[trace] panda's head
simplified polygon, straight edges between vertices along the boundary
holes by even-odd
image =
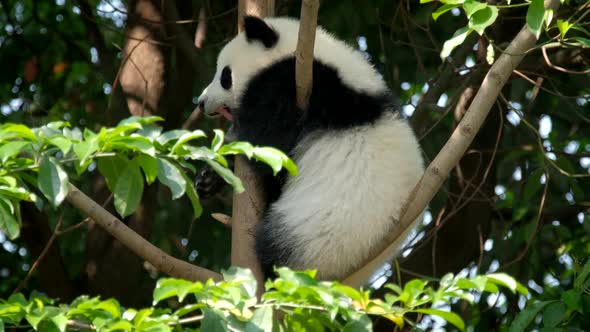
[[[296,41],[293,36],[297,37],[298,22],[288,18],[274,19],[266,21],[253,16],[244,16],[244,32],[239,34],[223,48],[218,57],[216,73],[212,81],[206,88],[198,99],[198,103],[202,111],[209,116],[221,115],[229,120],[233,119],[232,111],[238,107],[240,97],[249,81],[257,72],[284,57],[293,54]]]
[[[232,111],[238,108],[242,96],[249,82],[257,73],[278,61],[290,56],[294,56],[297,43],[299,27],[299,21],[291,18],[281,17],[275,17],[262,19],[247,15],[244,19],[244,32],[240,33],[223,48],[218,57],[216,73],[212,81],[203,92],[199,98],[198,103],[201,109],[206,115],[213,116],[221,115],[229,120],[233,119]],[[335,38],[318,26],[316,33],[314,51],[314,59],[336,70],[342,82],[353,90],[376,96],[386,91],[387,87],[382,77],[373,67],[363,54],[352,48],[345,43]]]

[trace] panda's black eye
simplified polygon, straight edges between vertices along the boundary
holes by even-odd
[[[231,70],[229,66],[225,66],[222,71],[220,81],[221,85],[224,89],[228,90],[230,89],[232,85],[232,81]]]

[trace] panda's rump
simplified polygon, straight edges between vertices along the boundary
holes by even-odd
[[[371,248],[381,240],[399,213],[409,193],[421,176],[423,167],[418,144],[406,122],[389,112],[385,112],[375,123],[342,130],[316,132],[303,139],[295,149],[294,158],[299,170],[299,175],[288,179],[278,200],[270,206],[265,227],[270,238],[277,248],[285,247],[280,262],[297,269],[317,268],[320,278],[339,278],[348,273],[368,256]],[[297,252],[286,249],[297,248]]]

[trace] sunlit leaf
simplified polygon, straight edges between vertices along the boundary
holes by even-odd
[[[0,231],[7,235],[8,238],[12,240],[16,239],[20,233],[20,225],[16,217],[12,214],[11,210],[14,211],[13,207],[9,206],[6,201],[0,200]]]
[[[434,315],[438,316],[442,318],[456,327],[462,331],[466,330],[465,329],[465,324],[461,317],[453,312],[449,312],[436,309],[431,309],[426,308],[422,309],[416,309],[412,310],[413,312],[424,313],[422,314]]]
[[[13,141],[0,145],[0,161],[5,162],[9,159],[17,155],[27,148],[31,146],[31,142],[25,141]]]
[[[55,159],[44,154],[39,165],[38,184],[39,189],[54,207],[59,206],[65,198],[69,190],[68,175],[58,163]]]
[[[493,6],[486,6],[485,8],[478,10],[470,17],[469,22],[469,28],[475,30],[479,35],[483,35],[485,29],[495,22],[498,15],[498,11],[497,7]]]
[[[437,10],[432,13],[432,16],[435,21],[439,18],[438,17],[447,12],[451,10],[460,6],[461,5],[453,4],[446,4],[438,8],[437,9]]]
[[[157,161],[158,165],[158,169],[157,178],[165,185],[171,190],[172,195],[172,199],[176,199],[182,196],[185,192],[186,182],[179,169],[171,162],[166,159],[162,158],[158,158]]]
[[[538,38],[542,30],[545,16],[544,0],[531,0],[531,3],[528,8],[526,18],[527,25],[530,31]]]
[[[236,193],[240,193],[245,190],[242,183],[240,179],[236,176],[228,169],[224,167],[215,161],[211,160],[206,160],[207,164],[209,164],[214,171],[223,178],[226,182],[232,186]]]
[[[453,37],[445,42],[442,49],[440,56],[442,60],[446,59],[457,46],[461,45],[473,30],[467,26],[459,29],[454,33]]]
[[[147,183],[150,184],[154,182],[157,176],[158,172],[158,166],[157,159],[151,156],[143,154],[136,157],[136,159],[144,173]]]

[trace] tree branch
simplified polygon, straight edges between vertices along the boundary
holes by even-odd
[[[394,250],[400,245],[413,222],[422,212],[430,201],[438,191],[450,172],[458,162],[473,140],[494,103],[502,88],[514,70],[524,57],[527,51],[535,46],[537,38],[525,25],[490,69],[464,117],[437,156],[427,168],[424,175],[410,195],[407,203],[401,214],[399,222],[392,226],[390,233],[386,235],[379,249],[374,256],[369,258],[359,269],[346,278],[343,282],[354,287],[359,287],[374,271],[394,254]],[[559,0],[545,0],[545,6],[556,10],[559,5]]]
[[[296,92],[297,101],[297,106],[304,112],[307,108],[313,84],[313,71],[314,49],[319,4],[319,0],[303,0],[301,7],[300,22],[297,46],[295,51],[296,65],[296,76],[295,74],[297,93]]]
[[[193,281],[205,281],[210,278],[217,281],[223,279],[220,274],[201,267],[190,264],[182,260],[172,257],[137,234],[126,225],[78,189],[74,185],[70,184],[70,189],[66,199],[68,202],[91,218],[105,230],[136,254],[144,259],[161,271],[173,277],[185,279]]]
[[[232,232],[231,265],[249,268],[253,273],[257,281],[257,294],[260,296],[264,291],[264,279],[258,258],[255,251],[255,232],[257,225],[261,220],[262,214],[262,210],[265,205],[265,198],[258,177],[245,158],[241,156],[237,156],[235,161],[234,172],[242,181],[245,189],[243,193],[234,195],[232,217]],[[272,15],[274,11],[274,0],[239,0],[238,7],[238,23],[239,31],[243,30],[242,22],[244,14],[260,16]]]

